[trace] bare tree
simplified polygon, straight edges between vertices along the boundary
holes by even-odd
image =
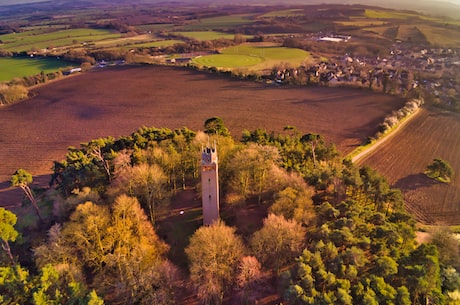
[[[293,220],[287,220],[282,216],[278,216],[270,213],[265,220],[262,229],[254,233],[254,235],[250,241],[251,247],[255,255],[262,264],[267,268],[275,268],[278,272],[280,267],[292,260],[301,253],[305,244],[305,238],[306,230],[300,224]]]
[[[133,193],[139,198],[141,202],[145,204],[147,207],[152,225],[155,221],[156,215],[156,210],[158,206],[158,202],[165,197],[165,186],[167,181],[167,177],[161,167],[156,164],[151,165],[145,164],[135,166],[131,169],[130,182]]]
[[[244,288],[250,288],[254,284],[260,281],[263,275],[260,264],[256,257],[252,256],[246,256],[242,258],[240,263],[238,267],[238,273],[236,279],[238,286]]]
[[[235,229],[227,226],[223,222],[217,221],[213,225],[199,228],[190,239],[190,244],[185,250],[190,262],[190,273],[191,279],[197,288],[198,292],[203,304],[221,304],[226,288],[230,287],[234,279],[239,262],[243,255],[244,247],[242,240],[235,233]]]
[[[109,162],[106,159],[103,154],[100,146],[95,146],[97,147],[93,147],[90,152],[90,155],[101,163],[105,171],[109,182],[112,180],[110,166]]]

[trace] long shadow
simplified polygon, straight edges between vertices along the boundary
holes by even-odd
[[[357,136],[355,135],[363,135],[363,137],[366,133],[368,136],[374,136],[379,130],[379,124],[384,121],[383,120],[382,118],[376,118],[358,127],[345,129],[343,133],[346,138],[352,138]],[[363,131],[367,131],[368,132],[363,132]],[[365,140],[367,139],[363,139],[363,141]]]
[[[9,181],[5,181],[0,183],[0,207],[3,207],[9,209],[13,208],[17,208],[21,206],[22,198],[23,194],[20,189],[16,188],[12,188]]]
[[[15,188],[11,187],[10,181],[2,181],[0,184],[0,206],[9,209],[13,209],[22,207],[22,203],[24,196],[24,194],[20,188]],[[31,185],[31,189],[38,188],[47,188],[50,180],[50,175],[49,174],[45,175],[33,176],[33,182]]]
[[[412,174],[398,180],[394,185],[397,189],[398,188],[405,190],[415,190],[417,189],[429,187],[440,183],[433,179],[432,179],[421,173],[417,174]]]

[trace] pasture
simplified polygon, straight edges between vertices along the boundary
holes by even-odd
[[[136,28],[143,31],[148,32],[170,31],[173,30],[175,24],[169,23],[166,24],[149,24],[137,25]]]
[[[160,47],[166,47],[174,45],[174,44],[183,43],[183,41],[179,40],[159,40],[157,41],[146,42],[144,43],[139,43],[131,44],[123,46],[123,48],[130,49],[137,48],[141,48]]]
[[[344,155],[358,146],[370,135],[375,133],[378,125],[388,113],[401,107],[405,102],[401,99],[364,90],[340,88],[302,87],[283,87],[239,80],[182,68],[146,65],[109,67],[73,76],[32,90],[33,97],[28,100],[0,109],[0,121],[2,125],[0,152],[0,206],[20,204],[17,197],[12,197],[7,189],[9,179],[16,169],[23,168],[32,173],[36,180],[46,185],[54,160],[63,160],[69,146],[77,146],[81,143],[100,137],[129,135],[143,125],[148,126],[175,128],[186,126],[193,130],[202,130],[204,121],[211,116],[221,116],[235,139],[240,139],[243,130],[261,128],[281,134],[286,125],[296,126],[301,133],[319,133],[330,143],[334,143]],[[19,121],[22,128],[17,128]]]
[[[222,38],[231,40],[234,39],[235,35],[221,32],[211,31],[192,31],[188,32],[186,31],[183,31],[179,32],[174,32],[171,34],[182,36],[188,38],[197,40],[201,41],[210,40],[214,40]],[[247,38],[251,36],[246,36]]]
[[[458,157],[460,153],[460,116],[442,111],[435,109],[421,109],[413,119],[390,139],[360,161],[360,164],[368,165],[376,169],[387,178],[392,185],[401,189],[404,195],[408,209],[423,222],[440,225],[460,225],[460,161]],[[441,183],[427,177],[423,173],[426,167],[435,158],[440,158],[449,162],[454,170],[454,175],[450,184]]]
[[[271,46],[261,46],[246,44],[244,44],[227,48],[221,51],[222,54],[204,56],[193,59],[193,63],[203,66],[210,66],[224,68],[234,68],[239,66],[250,67],[254,70],[270,69],[275,65],[281,63],[289,64],[293,66],[300,66],[304,60],[311,55],[307,52],[299,49]]]
[[[393,39],[397,39],[402,41],[411,42],[415,44],[424,44],[428,43],[434,47],[439,47],[456,48],[460,47],[460,38],[455,28],[451,28],[434,23],[414,23],[408,22],[406,23],[402,22],[396,25],[376,26],[371,26],[362,28],[366,35],[373,33],[382,37]]]
[[[334,23],[342,26],[349,27],[366,27],[381,26],[387,24],[387,22],[385,21],[371,19],[361,18],[363,19],[357,18],[353,18],[352,20],[342,21],[335,21]]]
[[[366,9],[364,15],[366,17],[372,19],[397,19],[420,18],[426,20],[438,20],[438,19],[414,13],[409,13],[397,11],[389,10],[380,10]]]
[[[418,26],[410,25],[411,24],[407,25],[400,25],[398,29],[396,38],[403,41],[410,41],[416,43],[426,43],[426,38],[421,31],[420,31]]]
[[[427,24],[422,24],[417,27],[426,38],[426,39],[433,47],[441,46],[453,48],[460,48],[460,36],[458,35],[458,31],[453,28],[448,28],[441,26],[435,26]]]
[[[4,44],[0,44],[0,49],[17,52],[43,49],[50,48],[67,46],[84,43],[94,42],[106,39],[112,39],[121,37],[121,34],[109,30],[99,29],[69,29],[67,30],[62,30],[38,34],[40,35],[34,34],[36,31],[25,32],[2,35],[1,39]]]
[[[72,67],[71,63],[60,60],[49,58],[28,58],[0,58],[0,82],[5,81],[9,81],[17,77],[31,76],[38,74],[42,72],[47,73],[55,72],[68,67]]]
[[[253,56],[241,54],[215,54],[199,57],[193,59],[193,63],[198,64],[202,66],[222,68],[234,68],[252,66],[262,62],[263,58],[257,56]]]
[[[449,19],[437,17],[421,14],[407,12],[388,10],[381,10],[365,9],[364,17],[371,19],[379,19],[388,20],[390,19],[402,21],[405,20],[413,20],[417,21],[417,26],[421,24],[420,21],[430,22],[431,23],[441,25],[452,25],[457,26],[460,24],[460,20],[457,18],[453,19]]]
[[[137,35],[133,36],[116,38],[112,39],[108,39],[99,41],[93,43],[93,46],[97,48],[104,48],[117,47],[138,44],[147,44],[152,43],[158,40],[154,35],[148,34],[140,34],[142,35]]]
[[[214,17],[206,18],[202,18],[198,20],[188,23],[180,28],[186,31],[205,31],[211,29],[230,29],[238,27],[243,25],[250,24],[254,22],[252,15],[248,14],[233,14],[233,15]]]

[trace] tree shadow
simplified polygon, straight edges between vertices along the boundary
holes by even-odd
[[[424,174],[423,173],[420,173],[416,174],[412,174],[398,180],[394,185],[397,188],[405,190],[414,190],[428,187],[439,184],[441,183],[437,181],[428,177]]]

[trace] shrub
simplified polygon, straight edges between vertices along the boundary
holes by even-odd
[[[27,98],[28,94],[28,90],[22,85],[15,85],[9,86],[5,84],[0,84],[0,105],[10,104],[16,102],[25,98]]]
[[[413,113],[425,102],[421,99],[412,99],[405,104],[402,108],[392,112],[392,114],[385,117],[384,121],[379,126],[379,132],[375,136],[376,139],[378,139],[392,128],[398,124],[399,124],[401,120]]]

